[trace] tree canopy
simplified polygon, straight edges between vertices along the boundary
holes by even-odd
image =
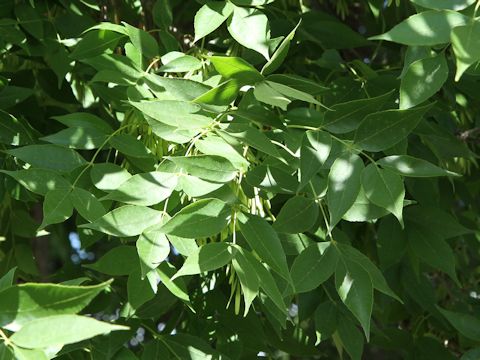
[[[221,0],[1,0],[0,9],[0,358],[25,360],[244,359],[455,359],[480,359],[480,181],[478,163],[480,135],[480,0]]]

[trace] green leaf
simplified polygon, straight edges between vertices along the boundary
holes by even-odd
[[[115,54],[105,54],[87,59],[83,59],[82,62],[88,64],[98,71],[91,81],[102,81],[125,85],[135,85],[143,75],[141,69],[141,65],[136,63],[128,57]],[[142,56],[139,53],[138,56]]]
[[[91,193],[83,189],[75,187],[70,195],[70,199],[72,204],[81,216],[87,220],[92,222],[105,215],[106,211],[104,207],[98,199]]]
[[[301,19],[293,30],[284,38],[272,56],[270,60],[266,63],[262,69],[262,75],[269,75],[275,71],[281,66],[285,59],[288,53],[290,46],[290,44],[294,37],[297,30],[301,23]]]
[[[163,29],[168,29],[172,24],[173,20],[172,11],[172,7],[169,0],[160,0],[155,2],[152,12],[153,18],[154,23]]]
[[[48,360],[49,358],[45,353],[45,351],[38,349],[27,349],[21,348],[13,344],[11,345],[12,349],[15,355],[15,359],[18,360]],[[11,359],[14,360],[13,356]]]
[[[454,11],[446,10],[429,10],[411,16],[387,32],[377,36],[371,37],[370,40],[385,40],[407,45],[412,46],[431,46],[448,43],[450,40],[450,32],[455,27],[467,24],[469,18],[462,14]]]
[[[401,302],[400,298],[392,291],[385,279],[382,273],[372,261],[364,254],[355,248],[349,245],[345,244],[337,243],[337,248],[339,252],[342,259],[347,259],[346,261],[354,262],[364,269],[367,273],[371,280],[373,287],[379,291]]]
[[[289,199],[282,207],[273,225],[274,229],[279,232],[290,233],[292,234],[304,232],[313,227],[317,220],[319,212],[319,205],[314,200],[300,196],[296,196]]]
[[[138,263],[138,258],[136,248],[133,246],[120,245],[115,247],[102,256],[98,261],[92,264],[83,265],[85,267],[112,276],[117,276],[128,275],[139,268]]]
[[[316,288],[330,278],[330,277],[335,271],[339,257],[337,251],[333,247],[330,242],[321,242],[309,246],[296,257],[291,270],[292,279],[296,293],[301,293],[310,291]]]
[[[202,67],[202,61],[190,55],[186,55],[182,53],[178,52],[172,52],[165,55],[161,57],[163,65],[158,69],[159,72],[174,73],[188,72],[198,70]]]
[[[164,286],[174,295],[178,298],[187,303],[190,301],[187,288],[183,279],[177,279],[176,278],[174,282],[172,279],[177,270],[175,267],[166,261],[163,261],[157,269],[157,273]]]
[[[407,219],[412,222],[425,226],[433,232],[440,238],[447,239],[467,234],[472,232],[472,230],[468,229],[462,225],[449,213],[435,206],[416,205],[408,208],[405,214]]]
[[[153,58],[157,56],[159,51],[157,42],[154,37],[147,32],[141,29],[132,26],[125,22],[122,22],[130,39],[133,45],[144,57],[149,58]]]
[[[337,327],[338,319],[338,311],[336,308],[336,304],[329,301],[325,301],[319,305],[315,311],[314,315],[315,327],[317,338],[317,342],[323,341],[329,338],[334,332]]]
[[[476,317],[466,313],[455,312],[443,309],[437,306],[437,308],[445,317],[450,323],[459,333],[467,338],[472,340],[476,342],[480,342],[480,320]]]
[[[230,79],[213,88],[194,100],[194,102],[199,103],[214,105],[228,105],[237,98],[241,85],[239,81],[235,79]]]
[[[42,229],[49,225],[63,222],[71,216],[73,212],[73,207],[70,196],[71,190],[65,188],[63,189],[51,190],[45,194],[45,199],[43,205],[43,219],[39,229]]]
[[[266,81],[263,81],[255,85],[254,94],[256,99],[261,102],[274,106],[278,107],[285,111],[287,107],[291,102],[291,101],[288,97],[276,90]]]
[[[313,96],[318,94],[325,93],[328,89],[314,80],[309,79],[298,75],[288,74],[272,74],[267,77],[267,80],[279,84],[281,84],[299,91],[300,92],[307,93]]]
[[[165,158],[171,161],[184,171],[189,174],[203,179],[221,183],[230,181],[234,179],[237,173],[237,169],[233,166],[231,162],[224,158],[219,156],[209,155],[199,155],[195,156],[185,156],[167,157]]]
[[[137,139],[133,136],[128,134],[117,134],[109,140],[110,144],[116,149],[125,155],[130,156],[136,158],[153,158],[153,157],[149,149],[141,141]]]
[[[80,41],[70,55],[71,58],[78,60],[94,57],[102,54],[108,50],[113,50],[117,45],[119,41],[124,35],[112,31],[106,30],[94,30],[88,32]]]
[[[390,216],[380,220],[377,234],[378,238],[376,242],[378,255],[381,267],[385,269],[400,262],[407,249],[407,241],[406,234],[402,229],[397,221],[392,217]]]
[[[400,176],[389,170],[380,169],[376,164],[370,164],[363,170],[362,177],[362,186],[368,199],[376,205],[385,208],[395,216],[403,226],[403,218],[402,214],[405,191],[402,178]]]
[[[90,177],[95,187],[101,190],[108,191],[117,189],[120,185],[132,177],[127,170],[117,165],[110,163],[100,163],[93,165],[90,171]]]
[[[80,228],[86,228],[96,230],[111,235],[121,237],[126,237],[139,235],[147,228],[156,224],[161,220],[163,213],[160,211],[154,210],[148,207],[132,205],[126,205],[115,209],[93,222],[89,224],[80,225]]]
[[[13,267],[4,275],[0,278],[0,292],[13,285],[14,280],[15,278],[15,274],[17,267]]]
[[[145,230],[139,237],[136,243],[137,250],[140,261],[142,279],[144,278],[148,272],[157,268],[168,256],[170,252],[170,246],[166,235],[162,232],[160,230],[162,223],[166,222],[166,219],[159,224]]]
[[[422,46],[408,46],[406,51],[405,54],[402,72],[399,77],[402,78],[404,76],[411,64],[418,60],[426,58],[430,56],[432,52],[431,48]]]
[[[370,321],[373,305],[373,287],[369,273],[357,263],[351,261],[347,258],[339,262],[335,274],[335,283],[337,291],[341,300],[353,314],[360,323],[368,341],[370,330]]]
[[[434,57],[430,57],[418,60],[412,63],[408,68],[401,81],[400,92],[400,109],[408,109],[424,102],[440,90],[447,79],[449,71],[445,56],[442,54]]]
[[[159,94],[165,95],[166,91],[169,95],[169,99],[181,100],[186,101],[190,101],[198,97],[210,89],[210,86],[194,81],[187,79],[163,77],[151,73],[144,75],[147,83],[151,89],[159,92]]]
[[[240,141],[244,144],[252,147],[264,153],[275,157],[279,157],[280,155],[276,147],[272,143],[265,133],[259,130],[255,127],[250,126],[246,124],[236,123],[230,123],[228,127],[225,130],[226,133],[231,136]],[[225,134],[224,132],[221,132],[220,135]]]
[[[173,216],[166,224],[162,226],[161,231],[168,235],[172,235],[187,238],[199,238],[211,236],[218,234],[225,228],[229,221],[232,210],[228,204],[218,199],[203,199],[186,206]]]
[[[30,145],[5,151],[9,154],[33,166],[40,168],[60,171],[61,172],[69,172],[85,164],[86,162],[78,153],[71,149],[55,145]]]
[[[268,61],[270,57],[269,52],[270,30],[269,32],[268,19],[264,13],[257,9],[234,6],[233,15],[228,20],[227,27],[230,34],[238,43],[263,55]],[[248,32],[244,31],[249,28]]]
[[[103,200],[113,200],[128,204],[148,206],[157,204],[169,198],[177,185],[178,177],[175,173],[170,173],[154,171],[153,172],[137,174],[131,177],[102,199]]]
[[[255,251],[260,258],[285,279],[290,282],[290,276],[287,265],[285,253],[277,234],[270,224],[260,217],[253,215],[241,213],[237,215],[239,223],[239,227],[241,232],[251,249]]]
[[[180,129],[199,129],[207,126],[212,123],[212,119],[203,115],[195,114],[201,110],[200,106],[191,102],[171,100],[158,100],[154,101],[132,102],[131,104],[139,110],[145,115],[149,116],[155,120]]]
[[[364,341],[363,337],[361,333],[350,319],[344,316],[342,316],[338,322],[337,332],[342,344],[346,351],[349,355],[352,360],[361,360],[364,348]]]
[[[316,100],[313,96],[305,92],[284,84],[266,80],[262,83],[265,83],[272,89],[277,93],[279,93],[284,96],[290,99],[294,100],[298,100],[318,105],[322,104]]]
[[[222,23],[226,21],[233,11],[234,6],[230,2],[226,1],[207,1],[198,11],[195,15],[194,20],[194,25],[195,35],[194,42],[198,41],[211,33],[217,29]]]
[[[90,128],[72,127],[60,131],[54,134],[43,137],[40,139],[51,143],[68,147],[75,149],[82,149],[89,150],[98,148],[102,146],[105,142],[107,138],[106,134],[94,128]]]
[[[364,166],[362,159],[358,155],[345,153],[336,159],[332,166],[328,176],[327,202],[330,215],[330,230],[339,222],[342,217],[354,203],[360,190],[361,184],[361,176]]]
[[[249,162],[238,152],[236,148],[231,145],[221,137],[209,133],[209,135],[195,143],[195,147],[205,155],[214,155],[221,156],[229,160],[236,168],[245,172],[248,170]],[[218,133],[221,135],[224,135],[223,131]],[[182,178],[186,178],[183,175]]]
[[[370,114],[379,111],[392,97],[393,92],[391,91],[387,93],[377,97],[348,101],[348,102],[336,104],[329,109],[325,114],[324,120],[321,125],[331,132],[336,133],[347,133],[356,129],[357,129],[363,119]]]
[[[73,314],[78,312],[90,303],[91,300],[108,287],[111,281],[108,281],[97,285],[89,286],[77,286],[54,284],[39,284],[29,283],[12,286],[0,292],[0,326],[16,330],[29,321],[34,319],[41,318],[57,314]]]
[[[412,2],[425,8],[434,9],[444,9],[457,11],[462,10],[466,8],[475,3],[475,0],[412,0]]]
[[[232,264],[236,274],[240,282],[245,303],[244,317],[246,316],[253,301],[257,296],[259,291],[260,285],[259,279],[255,270],[252,266],[250,262],[245,256],[243,252],[237,251],[234,256],[232,260]]]
[[[2,111],[0,111],[0,143],[4,144],[17,146],[21,145],[25,145],[31,142],[31,136],[19,120],[12,115]],[[2,96],[1,92],[0,96]]]
[[[350,222],[365,222],[377,219],[382,217],[388,215],[388,211],[380,207],[373,204],[366,196],[362,187],[359,193],[353,204],[343,216],[342,219],[346,220]]]
[[[0,170],[0,172],[9,175],[17,181],[28,190],[34,193],[45,196],[49,191],[57,189],[67,189],[71,188],[71,184],[57,172],[51,170],[30,168],[21,170],[13,171]]]
[[[144,304],[156,296],[148,280],[143,278],[141,275],[141,270],[138,268],[128,275],[127,286],[128,302],[135,310],[139,308]]]
[[[78,112],[65,115],[51,117],[69,128],[75,128],[94,129],[105,134],[109,134],[113,132],[112,128],[109,124],[99,117],[93,114],[81,112]],[[107,65],[111,65],[110,63]]]
[[[409,135],[409,134],[420,122],[425,114],[433,105],[426,105],[426,106],[405,110],[388,110],[375,113],[367,116],[361,123],[355,133],[355,144],[364,150],[375,152],[382,151],[391,147],[396,144]]]
[[[24,325],[21,330],[12,335],[11,341],[20,347],[33,349],[38,348],[44,348],[56,346],[60,346],[81,341],[99,335],[104,335],[117,330],[127,330],[128,327],[101,322],[92,318],[75,315],[56,315],[45,318],[34,320]]]
[[[323,167],[329,156],[332,148],[332,139],[329,133],[322,131],[306,131],[301,143],[300,154],[300,178],[301,180],[299,188],[303,188]]]
[[[466,26],[459,26],[452,29],[451,36],[452,47],[456,58],[456,70],[455,81],[459,81],[464,72],[473,64],[480,60],[480,21],[474,21]]]
[[[423,225],[411,223],[409,222],[406,227],[408,240],[408,244],[414,254],[427,264],[446,273],[448,275],[459,285],[460,284],[455,270],[455,257],[451,248],[445,240],[438,236]]]
[[[261,81],[265,78],[254,67],[243,59],[238,57],[217,56],[213,56],[209,59],[219,74],[226,79],[237,79],[240,83],[253,85],[256,82]]]
[[[215,270],[229,264],[235,254],[235,249],[225,242],[220,242],[218,243],[209,243],[203,246],[199,247],[197,251],[188,256],[180,270],[175,275],[173,279],[180,277],[180,276],[193,275]]]
[[[279,289],[277,284],[274,278],[270,272],[253,254],[247,251],[239,246],[236,246],[237,252],[239,252],[249,261],[250,265],[255,271],[258,278],[260,287],[265,293],[272,301],[282,313],[287,314],[287,308]]]
[[[209,194],[221,188],[224,184],[220,183],[216,183],[208,181],[203,180],[193,176],[187,175],[182,175],[179,179],[179,188],[186,194],[191,197],[195,198],[204,196]],[[224,154],[224,155],[228,156],[228,154]]]
[[[268,4],[273,2],[276,0],[232,0],[233,3],[240,6],[260,6]]]
[[[441,168],[425,160],[406,155],[395,155],[391,156],[385,157],[377,161],[377,164],[400,175],[408,177],[427,177],[450,176],[460,176],[460,175],[450,171]]]
[[[311,11],[306,13],[302,14],[303,24],[298,33],[303,39],[310,41],[324,49],[350,49],[360,47],[365,47],[371,45],[364,37],[355,30],[351,28],[352,24],[340,21],[336,17],[327,15],[325,12]]]
[[[478,347],[473,349],[472,349],[464,353],[460,359],[461,360],[475,360],[479,358],[480,356],[480,348]]]

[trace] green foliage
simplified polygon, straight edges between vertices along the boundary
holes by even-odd
[[[0,360],[95,359],[252,359],[262,354],[271,359],[365,358],[474,360],[480,357],[480,310],[478,288],[480,261],[480,188],[478,162],[480,139],[480,1],[471,0],[425,0],[367,1],[287,0],[25,1],[0,1]]]

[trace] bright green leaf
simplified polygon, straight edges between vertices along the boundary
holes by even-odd
[[[183,208],[170,219],[166,224],[162,226],[161,231],[168,235],[172,235],[187,238],[198,238],[212,236],[217,234],[223,230],[227,225],[231,215],[231,209],[229,205],[218,199],[201,199]]]
[[[332,228],[339,222],[342,217],[354,203],[360,190],[361,182],[361,176],[364,166],[362,159],[358,155],[352,154],[344,154],[337,158],[332,166],[328,176],[327,202],[330,214],[330,228]]]
[[[450,33],[452,29],[458,26],[464,25],[468,22],[469,18],[458,12],[447,10],[429,10],[411,16],[385,33],[371,38],[371,40],[385,40],[407,45],[412,46],[431,46],[450,42]]]
[[[409,66],[401,81],[400,92],[400,109],[408,109],[422,103],[431,97],[440,90],[447,79],[448,75],[448,66],[444,55],[443,54],[433,57],[429,57],[422,59],[416,61]]]
[[[127,330],[128,327],[101,322],[92,318],[75,315],[56,315],[45,318],[34,320],[26,324],[22,328],[11,337],[12,342],[20,347],[33,349],[38,348],[44,348],[63,345],[77,342],[94,337],[94,336],[107,334],[112,331],[121,330]]]

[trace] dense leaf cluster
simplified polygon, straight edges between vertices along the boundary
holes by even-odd
[[[0,0],[0,350],[0,359],[251,359],[261,355],[274,359],[366,358],[371,359],[480,359],[480,298],[478,276],[480,261],[480,186],[477,159],[480,136],[480,1],[470,0],[329,1],[301,0],[141,0],[60,0],[26,1]]]

